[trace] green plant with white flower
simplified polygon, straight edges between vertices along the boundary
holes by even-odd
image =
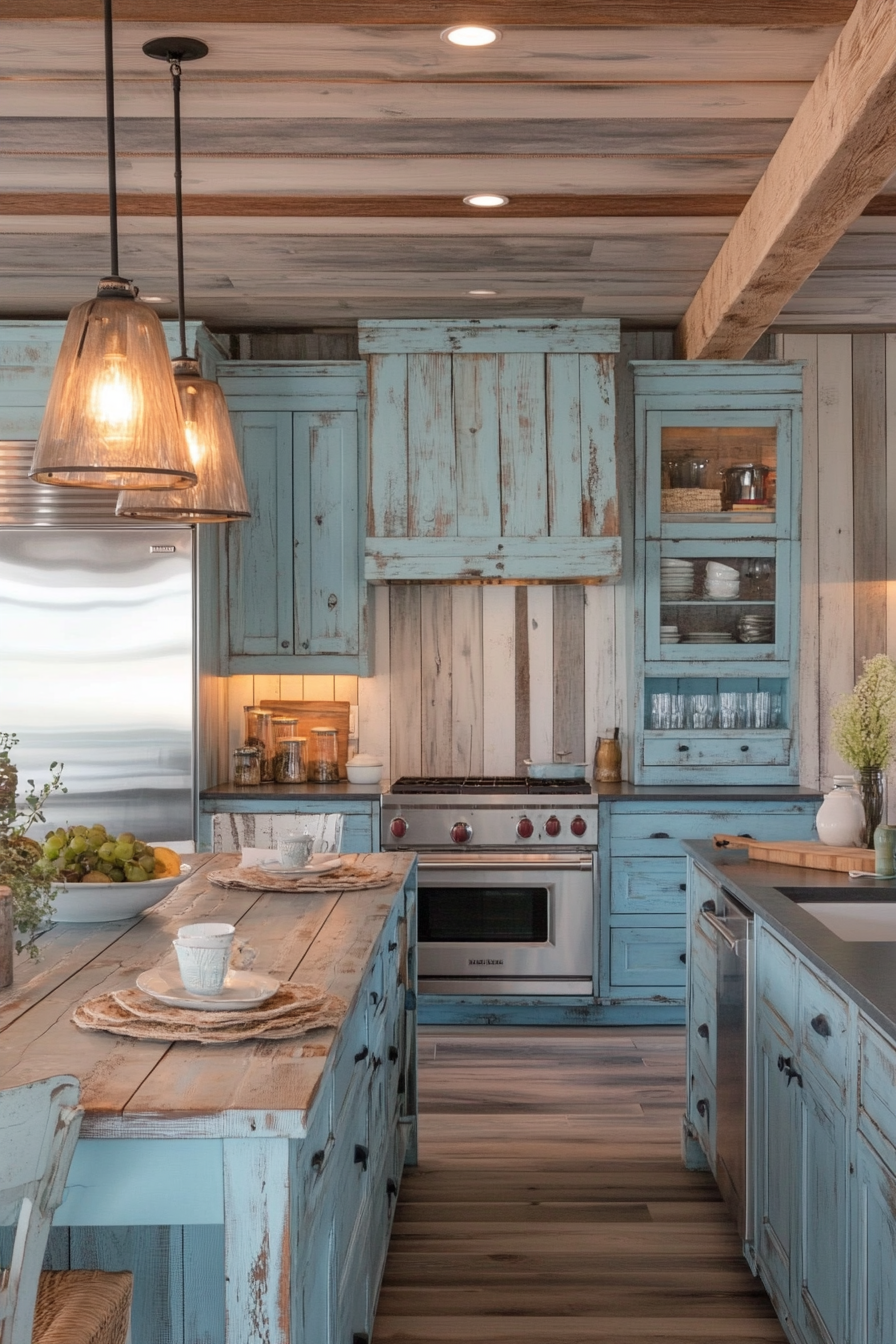
[[[14,734],[0,732],[0,885],[11,888],[13,899],[13,917],[16,931],[24,936],[15,942],[16,953],[27,951],[32,958],[39,956],[35,936],[42,923],[52,914],[55,898],[51,883],[54,874],[37,872],[34,865],[42,856],[41,845],[25,833],[36,823],[45,821],[43,809],[52,792],[68,792],[61,782],[61,765],[55,762],[50,765],[51,779],[38,790],[33,779],[27,781],[28,790],[20,804],[18,798],[18,773],[10,754],[19,741]]]
[[[886,769],[893,758],[896,747],[896,663],[884,653],[869,659],[863,659],[864,669],[852,692],[840,699],[831,712],[833,726],[832,743],[842,759],[855,769]]]

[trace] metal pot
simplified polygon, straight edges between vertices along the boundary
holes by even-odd
[[[763,502],[767,497],[767,479],[772,469],[762,464],[749,463],[736,465],[725,469],[720,469],[718,475],[725,477],[725,497],[728,503],[749,502]]]
[[[707,459],[686,456],[679,458],[663,458],[664,464],[668,468],[670,488],[704,488],[706,471],[709,464]]]

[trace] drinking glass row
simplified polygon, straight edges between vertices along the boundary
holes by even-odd
[[[719,728],[728,729],[771,728],[780,726],[782,718],[782,694],[766,692],[723,692],[718,694],[680,694],[656,693],[651,696],[651,710],[650,725],[652,729]]]

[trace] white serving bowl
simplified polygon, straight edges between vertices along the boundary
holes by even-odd
[[[107,922],[131,919],[151,908],[164,898],[192,872],[188,864],[182,863],[180,875],[133,883],[51,883],[56,902],[51,922]]]
[[[740,580],[740,570],[722,563],[710,560],[706,564],[706,575],[721,580]]]
[[[381,781],[383,769],[383,763],[379,759],[367,754],[359,754],[347,761],[346,771],[349,782],[356,784],[374,784]]]

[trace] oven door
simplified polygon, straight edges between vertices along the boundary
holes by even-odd
[[[593,991],[593,925],[595,901],[595,866],[593,854],[528,854],[512,853],[419,853],[418,938],[419,989],[421,993],[519,995],[591,995]]]

